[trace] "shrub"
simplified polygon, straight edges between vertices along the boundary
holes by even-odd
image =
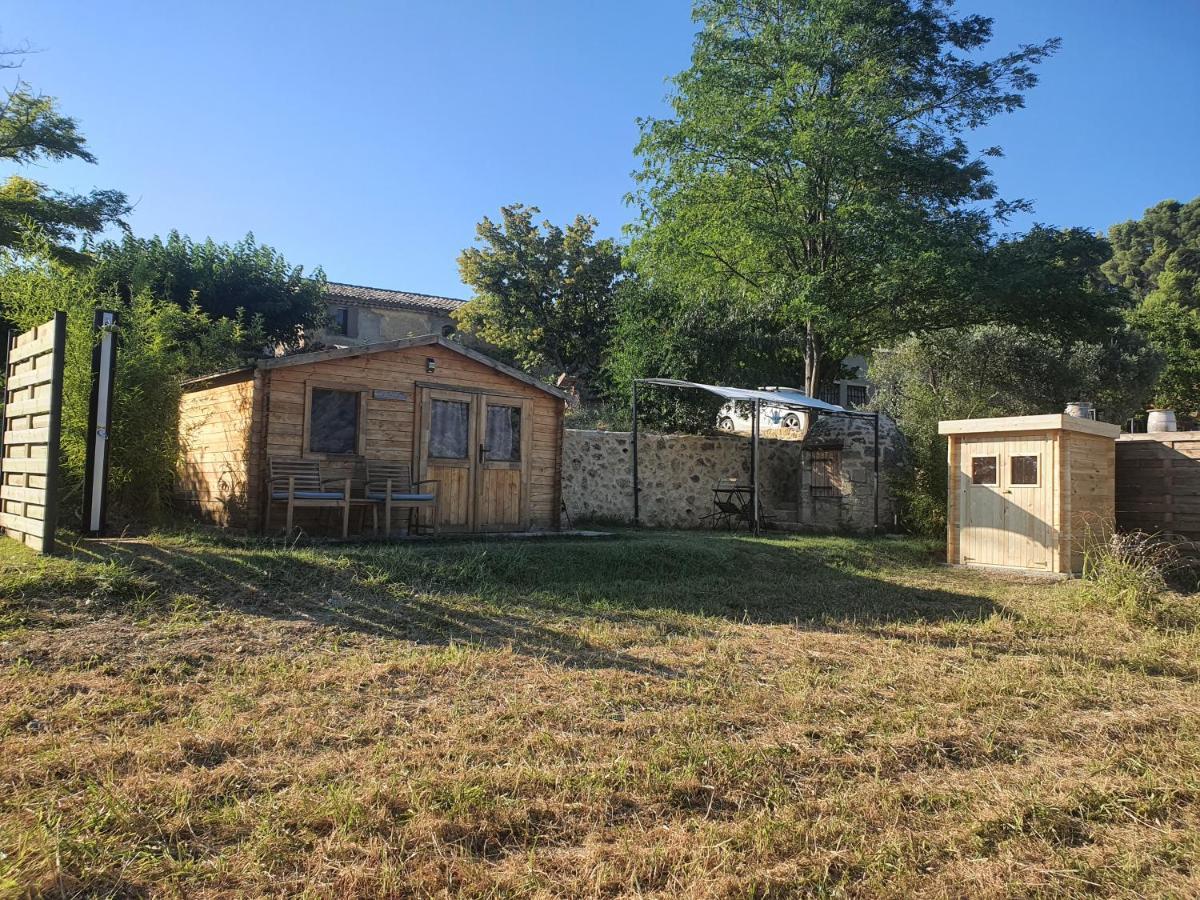
[[[0,252],[0,311],[13,328],[25,330],[50,319],[57,309],[67,313],[60,471],[60,510],[68,523],[81,516],[93,345],[92,321],[95,309],[112,309],[119,313],[117,367],[114,389],[109,504],[113,516],[127,521],[156,522],[168,511],[178,453],[177,418],[182,377],[233,367],[241,362],[237,348],[252,344],[260,329],[241,315],[234,319],[213,319],[196,307],[187,308],[140,293],[123,303],[112,291],[100,288],[93,271],[71,267],[55,261],[44,241],[33,237],[22,253]]]
[[[1187,551],[1192,542],[1166,534],[1152,534],[1140,531],[1124,532],[1107,532],[1089,528],[1085,540],[1083,579],[1087,585],[1087,593],[1094,599],[1125,612],[1134,613],[1153,609],[1167,592],[1178,586],[1195,587],[1195,560]]]
[[[630,403],[615,402],[595,402],[568,408],[565,419],[565,427],[571,429],[617,431],[629,431],[632,426]]]

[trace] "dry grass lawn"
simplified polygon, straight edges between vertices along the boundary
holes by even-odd
[[[303,547],[180,536],[79,544],[70,558],[41,561],[9,541],[0,542],[0,896],[310,897],[1193,896],[1200,894],[1200,638],[1187,596],[1152,616],[1130,617],[1088,600],[1080,585],[1012,581],[933,566],[932,548],[911,541],[651,532],[608,540]]]

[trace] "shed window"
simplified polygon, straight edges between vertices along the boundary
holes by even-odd
[[[431,404],[431,417],[429,441],[429,456],[444,459],[466,459],[468,455],[469,415],[471,404],[464,402],[434,399]]]
[[[358,448],[360,392],[318,388],[312,388],[308,421],[309,431],[309,451],[315,453],[342,454],[355,454]]]
[[[972,457],[972,483],[976,485],[989,485],[993,486],[997,484],[997,456],[992,456]]]
[[[816,451],[811,454],[811,494],[815,497],[833,497],[840,496],[842,492],[842,486],[840,466],[840,451]]]
[[[488,404],[487,409],[485,447],[485,459],[493,461],[504,461],[519,462],[521,458],[521,411],[520,407],[504,406],[496,406]]]
[[[1038,457],[1034,455],[1013,455],[1011,461],[1010,485],[1038,485]]]

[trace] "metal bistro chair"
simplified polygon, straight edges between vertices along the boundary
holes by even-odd
[[[295,508],[336,508],[342,510],[342,537],[347,538],[351,503],[351,478],[322,479],[319,461],[296,458],[273,458],[269,459],[268,500],[266,515],[265,530],[270,531],[271,509],[277,503],[285,503],[287,508],[286,519],[287,534],[291,535]]]
[[[411,467],[406,464],[369,460],[366,464],[365,498],[383,503],[385,508],[385,536],[391,536],[392,509],[406,509],[408,513],[408,533],[414,533],[414,513],[423,508],[431,509],[431,525],[434,536],[438,534],[438,514],[436,490],[439,482],[435,480],[412,481]],[[419,490],[426,486],[432,486],[433,490]]]
[[[745,515],[742,505],[743,501],[737,490],[739,486],[736,479],[723,479],[712,486],[712,501],[713,511],[701,518],[701,520],[710,520],[712,529],[716,529],[724,526],[728,529],[732,528],[733,523],[743,520]]]

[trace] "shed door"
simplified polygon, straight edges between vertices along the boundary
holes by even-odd
[[[476,522],[478,531],[505,531],[524,530],[528,528],[528,477],[532,426],[532,403],[526,400],[483,395],[478,403],[480,445],[477,478]]]
[[[1020,435],[971,439],[962,441],[960,471],[961,547],[962,561],[968,564],[1050,570],[1054,535],[1053,518],[1054,486],[1052,482],[1050,462],[1051,441],[1043,436]]]
[[[452,532],[513,531],[528,529],[529,462],[532,448],[532,404],[529,400],[470,392],[422,388],[419,460],[420,477],[437,481],[438,512],[441,529]]]
[[[479,443],[477,433],[477,395],[461,392],[427,389],[422,391],[419,466],[420,478],[438,481],[436,491],[440,527],[446,531],[473,531],[475,526],[474,505],[474,481]]]

